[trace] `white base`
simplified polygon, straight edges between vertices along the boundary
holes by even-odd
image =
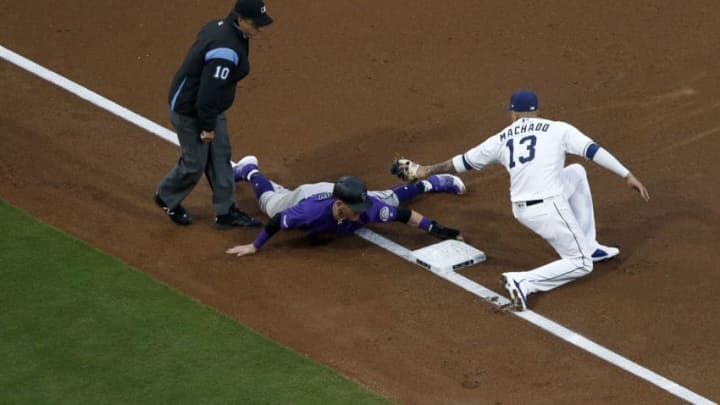
[[[435,272],[453,272],[462,268],[484,261],[486,257],[485,253],[463,242],[455,240],[447,240],[412,251],[415,257],[415,262],[419,265]]]

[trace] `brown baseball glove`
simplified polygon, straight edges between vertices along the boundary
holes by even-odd
[[[420,166],[419,164],[408,159],[403,158],[399,158],[394,161],[390,169],[391,173],[397,177],[404,181],[413,181],[418,180],[417,171]]]

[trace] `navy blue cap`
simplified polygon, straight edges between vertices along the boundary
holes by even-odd
[[[532,112],[537,111],[539,107],[537,95],[533,92],[529,90],[524,89],[514,92],[511,97],[509,105],[505,109],[506,111],[527,112]]]
[[[270,24],[274,21],[266,12],[266,8],[263,0],[237,0],[234,9],[238,14],[244,18],[252,20],[257,26],[265,26]]]
[[[372,205],[372,201],[368,198],[366,185],[358,178],[353,176],[342,176],[335,184],[333,190],[333,196],[346,204],[354,212],[364,212]]]

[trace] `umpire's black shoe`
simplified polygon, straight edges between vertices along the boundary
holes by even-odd
[[[246,213],[240,210],[236,207],[232,206],[227,214],[221,215],[216,217],[215,226],[220,229],[226,229],[234,227],[259,227],[263,224]]]
[[[189,225],[193,222],[191,217],[179,203],[174,209],[170,210],[164,201],[156,194],[154,199],[156,204],[165,211],[169,218],[174,222],[179,225],[183,225],[184,226]]]

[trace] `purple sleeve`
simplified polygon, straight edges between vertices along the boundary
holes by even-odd
[[[264,228],[257,237],[253,243],[254,247],[257,249],[261,248],[267,241],[270,237]]]
[[[427,231],[429,230],[432,224],[432,220],[426,217],[423,217],[420,222],[418,226],[420,229]]]
[[[397,220],[397,207],[391,206],[372,197],[373,204],[363,215],[366,223],[371,223],[392,222]]]

